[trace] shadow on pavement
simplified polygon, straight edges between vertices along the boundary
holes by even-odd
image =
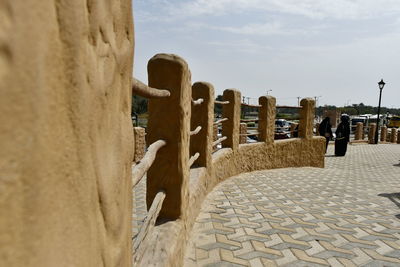
[[[378,194],[378,196],[385,197],[392,201],[396,206],[400,208],[400,193],[380,193],[382,194]],[[398,218],[399,220],[400,218],[400,214],[398,214],[394,216]]]
[[[392,165],[395,166],[400,167],[400,163],[396,164]]]

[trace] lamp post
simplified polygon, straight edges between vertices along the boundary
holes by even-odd
[[[379,97],[379,101],[377,115],[377,122],[375,136],[375,144],[378,144],[378,133],[379,131],[380,115],[381,101],[382,91],[385,85],[385,83],[382,78],[381,80],[378,84],[380,91]]]
[[[319,99],[320,98],[323,96],[314,96],[315,102],[315,107],[318,107],[317,103]]]

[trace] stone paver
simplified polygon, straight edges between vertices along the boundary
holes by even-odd
[[[400,145],[349,145],[346,157],[332,157],[334,147],[330,146],[326,159],[326,168],[292,168],[261,171],[239,175],[220,184],[209,194],[196,221],[185,256],[185,266],[400,266]]]
[[[132,208],[133,206],[132,226],[133,240],[135,240],[138,233],[147,215],[146,194],[146,175],[133,189],[133,203]]]

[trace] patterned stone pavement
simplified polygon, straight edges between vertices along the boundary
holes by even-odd
[[[142,177],[144,178],[137,184],[135,188],[133,188],[133,207],[132,226],[133,240],[135,240],[138,233],[147,215],[146,194],[146,177]]]
[[[295,168],[261,171],[239,175],[220,184],[209,194],[196,221],[185,257],[185,266],[400,266],[400,145],[350,145],[346,157],[332,157],[333,147],[329,147],[325,169],[313,168]]]

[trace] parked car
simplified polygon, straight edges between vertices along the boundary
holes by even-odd
[[[400,116],[392,116],[389,121],[388,126],[390,128],[399,128],[400,126]]]
[[[291,123],[290,123],[284,119],[276,119],[275,122],[275,139],[286,139],[290,138],[290,127]]]
[[[368,117],[362,116],[358,117],[353,117],[351,120],[351,132],[354,133],[356,129],[357,125],[358,121],[359,122],[363,123],[364,126],[368,126]]]

